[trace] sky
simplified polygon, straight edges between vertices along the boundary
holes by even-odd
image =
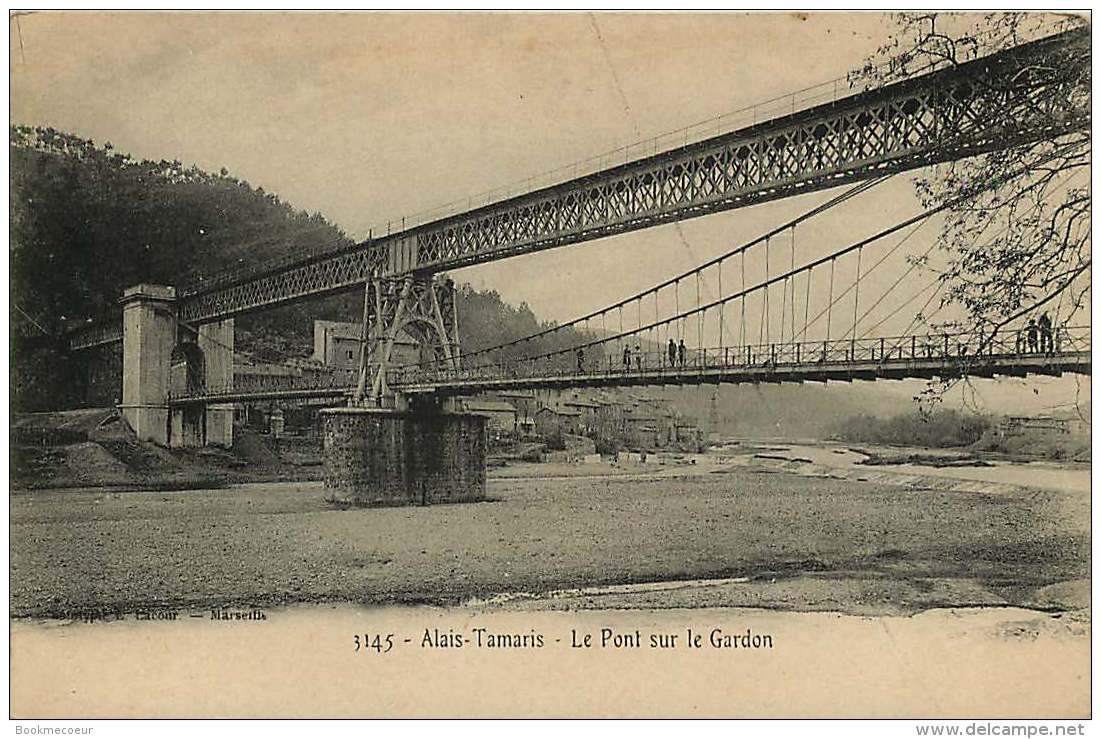
[[[567,13],[73,13],[40,12],[11,19],[11,122],[55,127],[142,157],[175,159],[213,171],[223,168],[301,209],[321,213],[357,239],[381,223],[459,200],[643,139],[844,75],[874,53],[893,26],[887,15],[843,13],[669,14]],[[461,270],[452,276],[477,287],[497,289],[509,303],[527,302],[540,317],[564,321],[624,298],[741,244],[837,193],[804,196]],[[797,230],[798,261],[810,260],[919,212],[908,178],[900,175],[859,200]],[[869,280],[868,294],[885,291],[904,267],[905,254],[927,249],[936,227],[931,224]],[[702,287],[704,300],[718,288],[713,274]],[[749,274],[763,274],[762,262],[746,266]],[[901,331],[907,320],[882,326]]]

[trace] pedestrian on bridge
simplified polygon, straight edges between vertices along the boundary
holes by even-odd
[[[630,368],[631,358],[631,351],[629,345],[625,345],[623,351],[623,368],[625,373],[629,372]]]
[[[686,357],[686,348],[684,343],[683,338],[681,338],[679,344],[678,350],[679,354],[679,363],[682,368],[685,365]]]
[[[1051,319],[1045,311],[1041,316],[1038,322],[1040,337],[1040,351],[1043,353],[1053,353],[1054,349],[1052,326]]]
[[[634,350],[635,354],[636,366],[637,371],[641,372],[642,368],[642,356],[641,347],[640,343],[636,343]]]
[[[1037,353],[1038,335],[1038,327],[1035,319],[1030,318],[1027,325],[1027,340],[1029,353]]]
[[[576,351],[577,369],[578,374],[584,374],[584,351],[583,347],[579,347]]]
[[[671,367],[675,366],[676,362],[677,354],[677,348],[675,343],[673,339],[669,337],[668,344],[668,356],[669,366]]]

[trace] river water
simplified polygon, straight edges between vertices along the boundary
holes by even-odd
[[[736,445],[715,450],[710,456],[730,455],[730,460],[736,464],[767,463],[772,458],[785,458],[791,462],[785,469],[799,474],[801,464],[805,467],[804,472],[814,473],[823,468],[842,471],[854,477],[869,476],[896,475],[903,478],[923,477],[991,484],[991,491],[997,490],[996,486],[1007,486],[1044,489],[1089,494],[1091,487],[1090,466],[1078,463],[1020,462],[996,460],[983,467],[939,467],[918,464],[878,465],[864,465],[860,463],[868,457],[843,445],[823,443],[793,443],[777,441],[765,446],[764,458],[748,453],[740,453]],[[889,453],[899,453],[898,449],[883,449]],[[926,452],[931,450],[911,450]]]

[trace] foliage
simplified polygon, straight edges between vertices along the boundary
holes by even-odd
[[[535,463],[540,463],[543,459],[543,452],[545,447],[541,445],[532,445],[521,452],[521,461]]]
[[[544,439],[547,450],[554,451],[563,451],[567,449],[567,445],[565,436],[560,429],[554,429]]]
[[[1091,259],[1090,133],[1088,129],[1048,137],[1028,144],[943,164],[916,177],[913,184],[925,208],[934,207],[977,188],[993,187],[977,197],[947,208],[938,240],[948,262],[940,277],[944,287],[939,310],[953,306],[967,317],[962,321],[929,322],[930,316],[918,316],[934,330],[983,329],[988,336],[1031,313],[1048,312],[1056,328],[1082,320],[1088,298]],[[897,31],[851,79],[876,86],[937,69],[955,66],[990,52],[1088,24],[1081,16],[1023,12],[974,14],[924,12],[897,14]],[[1052,49],[1041,62],[1015,76],[1008,84],[1028,87],[1033,100],[1055,111],[1078,109],[1089,102],[1070,97],[1089,93],[1090,80],[1077,77],[1089,74],[1089,64],[1071,63],[1090,53],[1087,39],[1085,47],[1063,46]],[[982,111],[985,116],[1004,116],[1011,127],[1016,111],[1007,107]],[[937,400],[952,380],[930,388],[924,398]],[[1026,171],[1026,175],[1007,180],[1007,173]]]
[[[965,307],[971,325],[1001,325],[1028,309],[1064,293],[1067,298],[1052,306],[1056,323],[1071,319],[1088,288],[1090,214],[1089,173],[1090,135],[1089,129],[984,155],[953,161],[915,179],[916,190],[926,208],[936,206],[973,188],[996,182],[1010,172],[1027,169],[1028,175],[998,185],[978,198],[950,207],[941,229],[940,244],[950,257],[943,279],[948,287],[943,301]],[[1033,37],[1085,24],[1076,16],[1058,17],[1033,13],[991,13],[976,17],[933,13],[906,13],[898,15],[899,31],[877,52],[884,64],[869,63],[861,74],[883,84],[941,67],[958,65],[989,51],[1015,45]],[[1068,63],[1067,55],[1083,53],[1080,49],[1057,48],[1044,61],[1044,70],[1031,70],[1013,80],[1012,85],[1034,85],[1037,97],[1047,94],[1053,80],[1072,82],[1071,90],[1089,89],[1089,82],[1069,78],[1081,65]],[[1056,110],[1080,107],[1080,102],[1069,98],[1052,101]],[[985,115],[1013,115],[1013,110],[985,111]]]
[[[1088,435],[1057,434],[1048,432],[1027,431],[1011,435],[998,434],[992,427],[973,447],[976,451],[996,452],[1018,459],[1040,459],[1058,461],[1071,461],[1088,462],[1091,458],[1091,443]]]
[[[520,339],[553,327],[554,323],[540,321],[528,305],[522,302],[518,307],[507,304],[495,290],[479,291],[465,284],[457,288],[457,301],[462,352],[466,355]],[[490,353],[472,358],[476,363],[491,362],[505,362],[557,352],[563,352],[551,361],[565,371],[576,371],[576,353],[570,348],[597,338],[573,327],[569,327],[531,340],[500,348]],[[585,350],[584,360],[587,367],[599,366],[605,359],[600,347],[591,347]]]
[[[976,443],[991,426],[991,420],[986,417],[945,408],[932,413],[911,412],[882,419],[866,413],[853,416],[840,423],[836,436],[846,442],[941,448],[965,447]]]
[[[623,447],[623,441],[613,436],[599,436],[594,439],[596,453],[605,456],[615,456]]]

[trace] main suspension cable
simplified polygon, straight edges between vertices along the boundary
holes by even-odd
[[[894,175],[885,175],[861,183],[826,202],[808,210],[798,216],[760,236],[698,266],[639,293],[623,299],[616,303],[565,323],[555,325],[529,335],[498,344],[494,346],[476,350],[460,355],[459,360],[465,360],[538,339],[547,335],[573,327],[587,320],[628,305],[641,298],[671,286],[678,288],[681,280],[687,279],[708,268],[740,254],[743,260],[743,276],[745,252],[790,228],[844,203],[890,179]],[[678,314],[679,312],[679,290],[678,292]],[[682,329],[681,338],[684,334]]]

